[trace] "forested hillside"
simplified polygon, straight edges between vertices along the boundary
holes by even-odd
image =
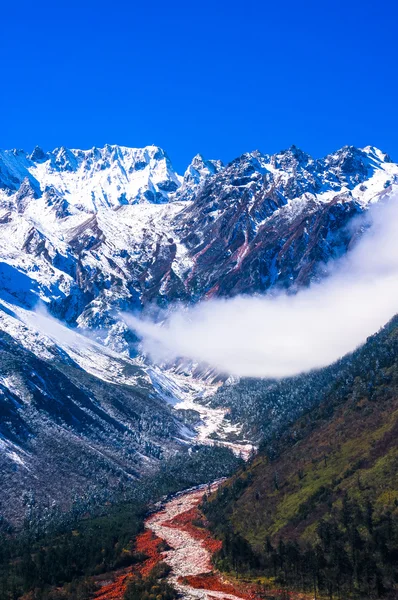
[[[272,396],[275,405],[303,395],[303,400],[318,403],[291,425],[268,432],[259,455],[219,490],[217,494],[204,504],[204,510],[213,528],[224,541],[223,548],[216,559],[219,568],[274,578],[284,585],[336,595],[352,594],[364,598],[396,593],[398,577],[398,324],[396,317],[383,331],[369,339],[365,345],[350,357],[327,369],[274,385]],[[261,424],[267,432],[267,422]]]
[[[211,400],[212,405],[216,407],[229,407],[229,419],[242,423],[242,433],[263,443],[277,437],[286,430],[286,426],[293,423],[305,412],[322,403],[330,400],[343,399],[352,391],[357,377],[365,378],[370,391],[386,378],[378,369],[394,364],[396,359],[396,348],[394,344],[393,333],[398,323],[397,317],[381,331],[367,340],[366,344],[328,367],[299,375],[278,380],[246,378],[235,384],[222,386]]]
[[[180,454],[164,463],[158,474],[142,478],[138,487],[127,496],[123,493],[115,503],[95,504],[92,498],[78,499],[69,513],[53,512],[38,505],[31,507],[21,531],[16,532],[4,521],[0,521],[0,600],[7,600],[88,600],[100,586],[101,581],[111,579],[114,572],[140,563],[147,558],[136,547],[136,536],[142,530],[144,518],[152,504],[164,496],[232,474],[242,462],[227,448],[203,446],[193,448],[189,454]]]

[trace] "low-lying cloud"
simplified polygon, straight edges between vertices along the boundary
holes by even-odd
[[[143,348],[156,362],[181,358],[207,363],[219,370],[236,376],[271,377],[289,376],[327,365],[356,348],[394,316],[398,311],[398,199],[394,198],[384,205],[376,205],[368,213],[367,219],[371,218],[371,225],[354,248],[343,258],[328,266],[329,275],[320,283],[316,283],[294,295],[281,294],[260,296],[241,296],[230,299],[211,299],[189,308],[179,307],[166,314],[161,323],[130,315],[123,315],[124,320],[142,339]]]

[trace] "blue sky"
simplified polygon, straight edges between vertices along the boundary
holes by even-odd
[[[16,147],[31,150],[37,143],[47,150],[60,145],[85,148],[111,143],[133,146],[156,144],[166,149],[176,168],[182,171],[195,153],[227,161],[244,152],[258,148],[265,152],[275,152],[294,143],[315,156],[321,156],[346,144],[379,146],[398,161],[397,97],[398,93],[396,26],[398,9],[395,2],[388,0],[377,2],[351,0],[341,1],[223,1],[112,1],[56,2],[23,0],[17,3],[3,3],[1,10],[0,64],[0,148]]]

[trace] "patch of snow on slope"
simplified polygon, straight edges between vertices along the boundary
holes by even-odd
[[[6,456],[15,463],[24,468],[30,470],[29,466],[27,465],[27,461],[30,455],[21,448],[15,444],[14,444],[9,440],[5,440],[0,434],[0,451],[5,453]]]

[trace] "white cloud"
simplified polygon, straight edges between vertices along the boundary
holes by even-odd
[[[377,205],[369,211],[372,223],[355,248],[343,258],[329,266],[329,275],[325,280],[293,295],[282,293],[272,296],[242,296],[231,299],[208,300],[189,308],[179,307],[169,312],[161,323],[128,315],[122,315],[127,324],[141,336],[144,349],[157,361],[170,360],[180,357],[207,363],[223,372],[239,376],[280,377],[292,375],[329,364],[361,344],[398,312],[398,198],[393,198],[385,205]]]

